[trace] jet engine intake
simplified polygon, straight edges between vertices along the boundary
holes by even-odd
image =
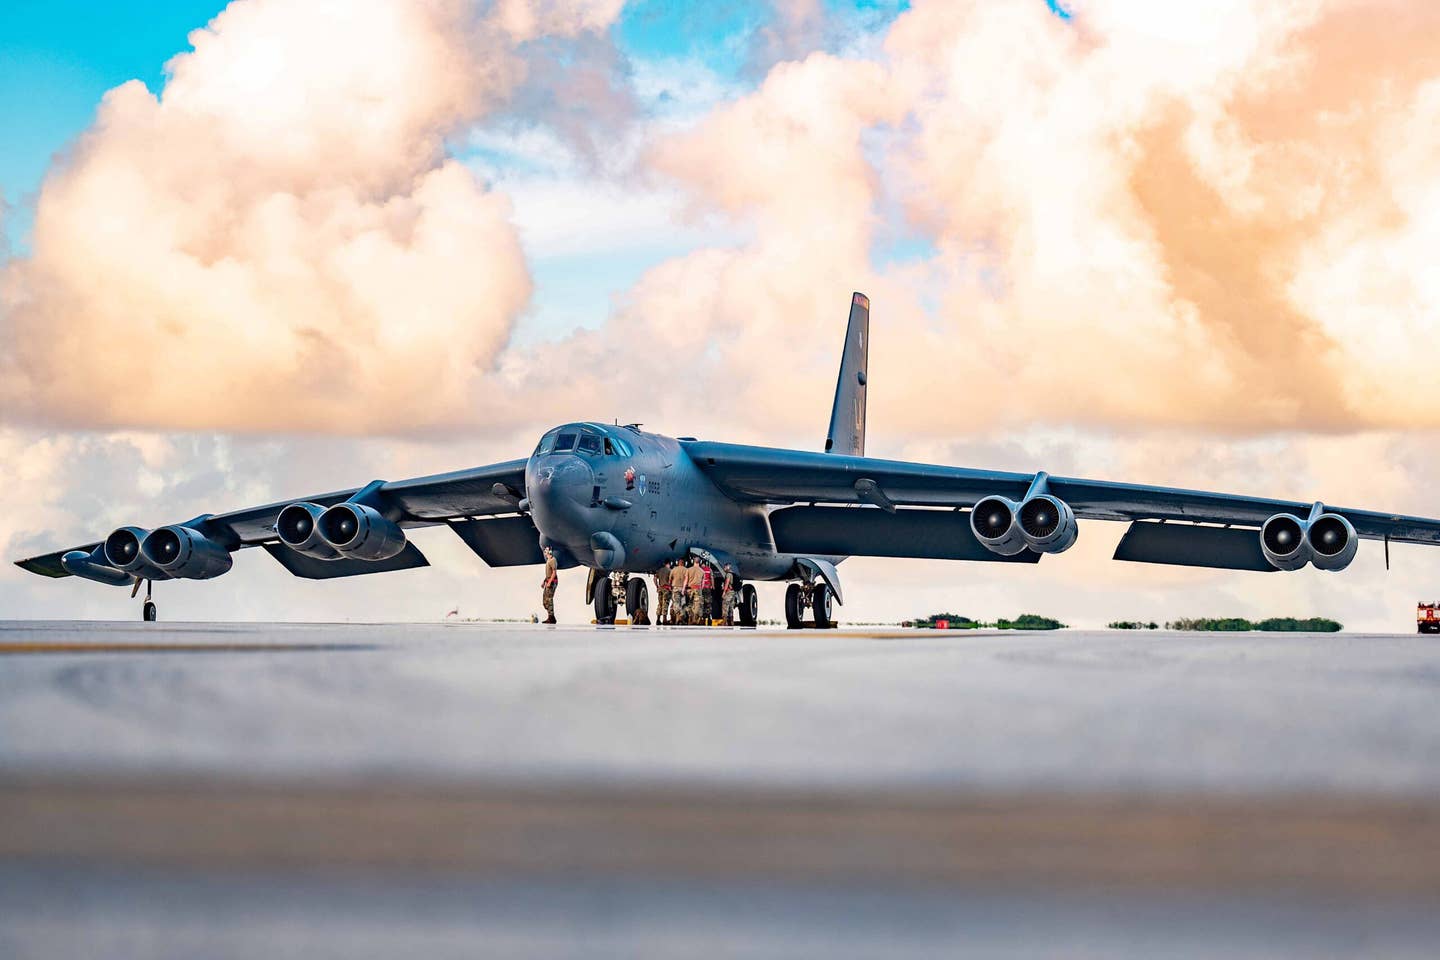
[[[1306,534],[1307,543],[1313,555],[1312,563],[1317,569],[1329,571],[1343,570],[1353,561],[1358,549],[1358,537],[1351,523],[1339,514],[1324,514],[1310,522]]]
[[[232,569],[233,559],[229,550],[194,529],[180,525],[170,525],[153,530],[141,543],[141,555],[151,564],[177,579],[208,579],[222,575]]]
[[[303,555],[324,560],[340,559],[340,553],[325,540],[319,529],[319,521],[326,509],[316,504],[305,502],[297,502],[284,507],[276,518],[275,529],[281,541],[289,548]]]
[[[1261,528],[1260,535],[1262,551],[1267,561],[1278,570],[1291,571],[1301,569],[1312,560],[1313,548],[1306,536],[1308,523],[1293,515],[1287,514],[1277,514],[1267,519]]]
[[[1015,502],[1001,496],[991,496],[981,500],[972,508],[970,520],[972,531],[981,545],[993,553],[1004,556],[1013,556],[1024,550],[1027,545],[1025,534],[1015,519],[1020,507]]]
[[[141,544],[151,531],[131,525],[115,529],[105,540],[103,546],[103,554],[106,561],[110,566],[130,574],[143,575],[148,565],[141,551]]]
[[[318,531],[327,544],[343,557],[371,561],[387,560],[405,550],[407,540],[401,528],[371,507],[351,501],[332,506],[321,514],[316,523]]]
[[[1073,546],[1078,537],[1078,525],[1073,511],[1068,504],[1049,494],[1038,494],[1029,498],[1019,507],[1018,524],[1029,547],[1039,553],[1061,553]]]

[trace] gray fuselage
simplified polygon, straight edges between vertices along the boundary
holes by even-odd
[[[600,569],[644,573],[698,548],[735,563],[738,577],[748,580],[785,580],[795,567],[796,557],[777,553],[765,505],[737,502],[720,491],[690,458],[682,441],[628,427],[574,422],[546,433],[527,463],[525,476],[529,510],[544,545],[554,548],[561,559]]]

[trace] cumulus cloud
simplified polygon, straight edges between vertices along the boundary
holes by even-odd
[[[932,432],[972,429],[971,423],[1060,421],[1118,426],[1177,423],[1230,433],[1430,425],[1440,420],[1434,389],[1394,376],[1394,366],[1430,327],[1440,301],[1423,257],[1440,222],[1440,179],[1434,171],[1440,12],[1396,0],[1266,3],[1232,0],[1199,8],[1125,0],[1090,0],[1062,20],[1045,3],[918,2],[894,23],[877,58],[815,56],[777,65],[757,91],[654,147],[655,167],[690,187],[698,208],[722,211],[752,226],[755,240],[744,247],[703,251],[657,268],[627,298],[611,325],[676,346],[679,298],[688,298],[697,327],[743,345],[740,381],[782,381],[786,368],[809,363],[802,337],[819,336],[852,285],[872,287],[877,308],[876,363],[907,371],[890,411],[905,429]],[[934,253],[890,266],[874,262],[877,221],[893,198]],[[935,382],[965,382],[964,420],[932,396]],[[761,350],[727,318],[741,317],[773,347]],[[814,6],[800,3],[778,25],[810,22]],[[717,315],[705,291],[723,288],[733,306]]]
[[[173,59],[159,97],[134,80],[107,93],[93,125],[45,180],[36,205],[32,254],[11,263],[0,277],[0,324],[7,347],[0,359],[0,400],[10,417],[92,426],[387,432],[474,421],[479,397],[531,288],[507,201],[446,155],[444,139],[496,106],[523,80],[527,66],[516,44],[595,31],[615,17],[619,0],[507,0],[485,10],[463,0],[299,0],[238,0],[190,39],[194,49]]]

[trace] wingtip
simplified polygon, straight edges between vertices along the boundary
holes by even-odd
[[[870,301],[867,295],[862,292],[854,291],[852,298],[852,305],[860,306],[868,310],[870,307]]]

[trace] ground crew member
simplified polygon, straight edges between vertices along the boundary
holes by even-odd
[[[687,571],[686,588],[689,613],[688,622],[697,625],[703,624],[701,609],[701,585],[702,579],[701,562],[687,559]]]
[[[545,624],[557,624],[554,609],[554,598],[556,587],[558,583],[558,569],[553,550],[546,546],[543,550],[545,561],[545,571],[542,586],[542,603],[547,613]]]
[[[702,562],[700,566],[701,570],[700,601],[700,613],[699,622],[704,625],[710,625],[714,617],[715,580],[713,567],[707,562]]]
[[[668,561],[661,565],[655,574],[656,590],[658,598],[656,620],[657,626],[665,623],[669,614],[669,607],[671,591],[670,580],[672,564]]]
[[[734,588],[735,582],[732,565],[728,563],[724,567],[724,574],[722,588],[722,620],[726,626],[731,625],[735,603],[735,592]]]
[[[685,593],[688,577],[684,564],[677,561],[673,567],[670,574],[671,596],[670,621],[672,625],[684,625],[686,617],[686,600]]]

